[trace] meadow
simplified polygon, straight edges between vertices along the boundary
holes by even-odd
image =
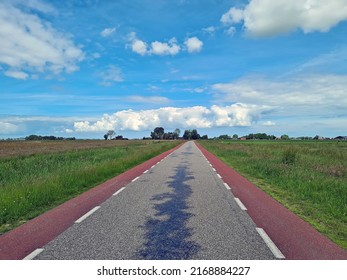
[[[217,156],[230,166],[289,209],[311,224],[319,231],[343,248],[347,249],[347,141],[263,141],[259,140],[241,141],[227,141],[215,140],[213,141],[200,141],[201,145]]]
[[[26,141],[0,142],[0,234],[5,232],[19,225],[97,185],[141,163],[178,145],[180,141],[152,141],[138,140],[126,141],[82,140],[80,141],[40,141],[36,142]]]

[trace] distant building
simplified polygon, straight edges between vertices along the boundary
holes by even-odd
[[[347,140],[347,136],[338,136],[333,139],[337,140]]]

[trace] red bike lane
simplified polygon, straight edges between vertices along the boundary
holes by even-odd
[[[68,228],[73,225],[75,221],[83,215],[109,198],[117,191],[129,183],[135,178],[139,176],[145,171],[181,146],[182,144],[157,156],[119,175],[87,191],[72,199],[10,231],[0,236],[0,260],[11,260],[22,259],[37,249],[42,247]]]
[[[240,199],[246,207],[248,213],[258,227],[263,228],[287,259],[298,260],[319,260],[338,259],[347,260],[347,251],[341,248],[320,233],[309,224],[293,213],[235,171],[218,158],[197,143],[196,143],[199,148],[223,179],[223,181],[229,185],[234,196]]]

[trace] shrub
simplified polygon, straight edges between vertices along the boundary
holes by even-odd
[[[291,147],[290,147],[285,150],[284,151],[282,155],[282,163],[285,164],[289,165],[293,165],[297,162],[298,158],[298,152],[295,148]]]

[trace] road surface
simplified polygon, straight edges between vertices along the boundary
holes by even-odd
[[[196,259],[275,259],[284,257],[262,229],[258,228],[248,214],[241,201],[234,197],[229,187],[215,170],[197,147],[194,142],[187,142],[158,163],[152,166],[115,193],[108,199],[81,217],[70,227],[46,245],[33,252],[28,258],[41,259]]]

